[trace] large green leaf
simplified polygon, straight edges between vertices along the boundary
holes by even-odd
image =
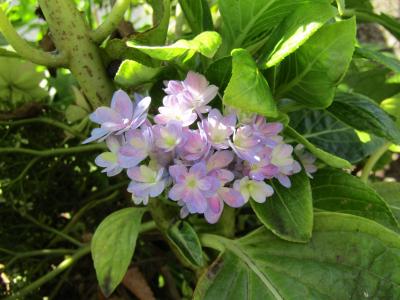
[[[398,182],[377,182],[372,184],[372,186],[385,201],[393,212],[398,222],[400,222],[400,183]]]
[[[324,111],[308,110],[301,110],[290,114],[290,125],[303,135],[303,137],[316,146],[328,152],[347,160],[352,163],[356,163],[368,156],[381,146],[382,146],[384,142],[383,139],[371,136],[371,140],[362,142],[356,133],[354,129],[346,125],[331,115]]]
[[[394,57],[390,56],[389,55],[382,52],[376,50],[370,47],[364,46],[359,46],[355,48],[355,54],[356,54],[362,57],[369,59],[378,63],[388,68],[397,73],[400,73],[400,61]]]
[[[289,241],[298,242],[307,242],[311,237],[313,222],[313,210],[311,190],[309,180],[305,172],[291,176],[292,187],[286,188],[281,185],[275,180],[270,182],[274,189],[274,193],[272,197],[268,198],[265,203],[258,203],[251,200],[251,205],[259,220],[269,229],[275,234],[281,238]]]
[[[321,149],[315,146],[305,138],[305,137],[289,126],[287,126],[285,130],[285,133],[290,137],[297,141],[298,143],[303,145],[313,154],[328,165],[333,167],[336,168],[350,168],[351,164],[346,160],[336,156]]]
[[[212,18],[209,6],[206,0],[179,0],[179,3],[182,9],[187,20],[189,25],[194,33],[198,34],[202,32],[202,31],[213,30],[213,25]]]
[[[396,124],[400,129],[400,93],[398,93],[384,100],[380,103],[380,107],[386,112],[396,119]]]
[[[169,23],[170,17],[170,4],[171,6],[170,0],[149,0],[150,3],[153,9],[153,27],[146,31],[135,35],[134,37],[135,41],[142,43],[140,44],[153,45],[160,45],[164,44],[167,37]]]
[[[261,58],[260,63],[263,67],[268,68],[278,64],[287,56],[295,51],[303,44],[321,27],[331,18],[335,15],[335,9],[330,5],[330,1],[324,1],[326,2],[308,3],[299,6],[283,20],[273,32],[268,40],[267,47],[264,49],[265,55]]]
[[[372,100],[365,96],[360,94],[344,93],[340,93],[336,95],[335,100],[328,109],[335,117],[350,126],[358,130],[368,132],[387,139],[396,144],[400,144],[400,130],[388,114],[383,110]]]
[[[184,221],[179,221],[174,224],[168,229],[167,234],[168,239],[172,242],[175,247],[180,253],[188,262],[196,268],[200,267],[204,267],[205,263],[204,257],[200,241],[195,230],[193,228],[188,222]]]
[[[100,287],[107,297],[111,294],[122,280],[132,259],[139,231],[141,220],[145,210],[138,208],[126,208],[115,212],[110,215],[103,220],[96,230],[92,240],[91,246],[92,256],[97,277]]]
[[[276,96],[279,98],[287,97],[314,108],[324,108],[329,106],[333,100],[336,87],[343,77],[350,63],[355,45],[356,24],[354,18],[323,26],[310,38],[295,52],[284,60],[280,67],[277,79],[277,85]]]
[[[205,75],[208,80],[213,84],[217,86],[218,86],[221,91],[225,90],[229,82],[232,75],[232,57],[230,56],[226,56],[228,57],[223,57],[217,60],[210,64],[210,66],[208,67]]]
[[[134,87],[141,84],[149,82],[157,76],[161,70],[161,68],[154,68],[146,66],[137,62],[133,60],[124,60],[120,66],[114,78],[115,82],[124,87]]]
[[[130,41],[126,42],[128,46],[139,50],[153,58],[161,60],[169,61],[176,58],[184,56],[184,60],[188,60],[197,52],[198,52],[207,57],[212,58],[219,47],[221,43],[221,39],[220,35],[216,32],[212,31],[207,31],[201,33],[191,40],[185,40],[181,39],[171,45],[165,46],[152,46],[140,45],[134,42]]]
[[[226,89],[225,90],[223,98],[224,103],[233,107],[244,111],[256,113],[270,117],[277,117],[278,113],[276,105],[272,97],[268,83],[258,69],[256,64],[249,52],[243,49],[236,49],[232,51],[232,76]]]
[[[43,68],[40,68],[36,65],[18,58],[8,57],[0,57],[0,110],[12,110],[21,105],[27,102],[35,101],[36,102],[43,100],[49,96],[48,92],[40,86],[41,81],[45,79]]]
[[[312,299],[331,300],[344,299],[400,299],[400,240],[397,234],[374,222],[357,216],[334,213],[315,213],[314,230],[311,241],[307,244],[293,243],[281,240],[263,228],[235,241],[216,236],[205,236],[201,239],[205,245],[225,249],[199,281],[194,294],[194,300],[209,300],[275,299],[285,300]]]
[[[315,208],[329,211],[340,212],[358,215],[375,221],[394,230],[398,230],[398,224],[391,210],[382,198],[370,187],[358,178],[344,172],[332,169],[325,169],[317,172],[311,182],[314,205]]]
[[[227,55],[232,49],[241,47],[246,48],[251,46],[264,40],[276,25],[277,25],[298,6],[307,3],[325,3],[327,0],[251,0],[233,1],[219,0],[219,8],[222,19],[222,34],[224,43],[221,50],[222,55]]]

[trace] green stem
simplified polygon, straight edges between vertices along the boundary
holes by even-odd
[[[369,157],[364,166],[360,177],[361,180],[367,183],[368,181],[369,176],[373,169],[375,165],[381,157],[388,149],[391,145],[393,143],[388,142],[379,148]]]
[[[41,223],[34,218],[26,214],[25,214],[21,216],[23,217],[36,225],[41,228],[57,235],[58,235],[68,241],[77,246],[81,247],[82,245],[83,244],[74,238],[62,232],[51,227]]]
[[[84,136],[83,135],[64,123],[50,118],[44,117],[39,117],[37,118],[31,118],[14,121],[0,121],[0,127],[1,125],[8,126],[17,126],[34,123],[43,123],[57,127],[66,131],[78,137],[84,138]]]
[[[182,256],[182,255],[173,242],[169,239],[168,235],[168,231],[174,221],[176,217],[176,209],[163,203],[161,199],[152,199],[149,203],[148,207],[155,223],[158,229],[162,234],[165,240],[175,255],[182,265],[193,270],[193,266],[188,262],[186,258]]]
[[[90,36],[93,41],[97,43],[101,43],[103,41],[116,29],[123,19],[125,12],[129,8],[130,4],[130,0],[117,0],[114,5],[106,20],[95,30],[90,33]]]
[[[60,255],[69,254],[74,252],[74,250],[70,249],[43,249],[39,250],[36,250],[19,253],[15,254],[15,256],[7,263],[6,267],[9,268],[16,261],[21,258],[27,257],[40,256],[56,255]]]
[[[67,58],[66,53],[62,52],[56,55],[48,53],[33,47],[20,36],[9,21],[4,11],[0,7],[0,31],[3,35],[7,41],[15,50],[20,56],[34,63],[50,67],[56,67],[65,66],[67,63]]]
[[[139,232],[142,233],[143,233],[153,230],[157,228],[157,226],[155,222],[156,221],[149,221],[145,223],[143,223],[141,224]]]
[[[37,0],[42,10],[49,27],[54,42],[57,48],[69,54],[69,59],[68,66],[74,76],[91,104],[92,108],[96,108],[104,104],[108,104],[111,99],[114,87],[111,81],[108,77],[100,55],[100,50],[90,37],[91,30],[82,15],[75,6],[75,1],[69,0]]]
[[[85,212],[99,205],[110,201],[114,199],[119,193],[119,191],[114,192],[108,196],[101,199],[97,199],[90,202],[89,202],[80,209],[77,212],[71,220],[65,227],[62,231],[62,232],[67,233],[76,222],[82,217]]]
[[[4,299],[5,300],[23,299],[27,295],[33,292],[41,286],[51,280],[74,264],[76,262],[82,257],[90,253],[91,249],[90,244],[88,245],[84,245],[71,256],[65,259],[53,270],[32,283],[23,289],[17,292],[9,297]],[[154,221],[141,224],[140,233],[143,233],[153,229],[157,228]]]
[[[225,249],[226,248],[223,242],[222,241],[224,238],[220,236],[212,234],[203,234],[199,236],[201,243],[204,247],[206,247],[211,248],[220,251],[218,252],[223,252]]]
[[[21,174],[6,185],[10,186],[23,179],[26,175],[30,169],[40,158],[39,156],[34,158],[33,158],[25,167],[23,171],[20,173]]]
[[[43,150],[36,150],[32,149],[20,148],[8,147],[0,148],[0,154],[17,154],[17,153],[33,155],[42,157],[51,156],[55,156],[65,154],[71,154],[88,152],[107,149],[103,144],[93,144],[91,145],[83,146],[79,146],[67,148],[58,148]]]
[[[82,257],[90,253],[90,245],[86,245],[81,248],[75,252],[75,254],[71,256],[66,258],[54,269],[50,272],[43,276],[26,287],[7,298],[4,300],[24,299],[25,296],[33,292],[41,286],[47,282],[51,280],[71,266],[76,262]]]

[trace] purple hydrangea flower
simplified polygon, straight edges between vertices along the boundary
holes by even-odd
[[[128,192],[132,193],[132,198],[135,204],[144,203],[142,204],[147,205],[150,197],[157,197],[162,193],[166,186],[168,182],[168,176],[166,176],[164,168],[152,168],[145,165],[141,165],[141,166],[130,168],[127,173],[129,178],[132,180],[128,187]]]
[[[105,152],[97,156],[95,160],[95,164],[101,167],[106,168],[101,171],[105,173],[110,177],[119,174],[123,169],[118,162],[118,152],[121,146],[121,137],[113,136],[109,136],[106,140],[107,147],[111,151]]]
[[[283,129],[283,127],[282,123],[277,122],[267,123],[265,118],[261,116],[256,116],[254,119],[253,124],[254,132],[255,130],[255,135],[259,137],[262,143],[268,146],[273,147],[280,143],[283,139],[282,137],[278,135]]]
[[[281,143],[274,147],[271,156],[271,164],[279,168],[278,174],[274,176],[284,186],[288,188],[291,187],[291,182],[288,176],[292,175],[301,171],[301,167],[299,163],[293,159],[292,153],[293,151],[293,147],[287,144]]]
[[[119,90],[114,93],[111,103],[111,108],[107,107],[98,107],[95,112],[90,115],[90,118],[93,122],[101,125],[102,127],[93,129],[91,136],[83,142],[85,144],[97,140],[101,141],[111,134],[119,135],[128,130],[137,128],[147,119],[147,112],[151,101],[151,97],[146,97],[134,104],[126,93],[121,90]]]
[[[260,160],[260,158],[257,154],[261,148],[260,140],[254,133],[254,129],[249,125],[245,125],[238,128],[234,134],[233,138],[233,142],[230,141],[230,145],[235,152],[239,158],[251,162],[255,162]]]
[[[197,115],[193,111],[193,109],[187,106],[182,97],[166,96],[163,100],[164,106],[159,107],[159,114],[154,117],[155,122],[158,124],[164,125],[172,121],[180,122],[182,127],[187,127],[194,123],[197,119]]]
[[[166,126],[159,125],[153,126],[153,132],[155,144],[157,147],[167,152],[174,150],[183,140],[183,131],[182,126],[179,122],[175,122],[171,121]]]
[[[310,153],[306,151],[304,145],[300,144],[298,144],[294,149],[294,151],[296,155],[300,161],[306,173],[309,178],[313,178],[312,173],[314,173],[317,171],[317,167],[315,165],[316,157],[314,156]]]
[[[202,120],[201,126],[207,135],[209,141],[215,149],[229,149],[229,140],[230,136],[234,133],[236,122],[236,115],[232,114],[225,117],[222,116],[219,110],[213,108],[209,113],[207,119]]]
[[[206,105],[218,94],[218,88],[214,85],[210,85],[206,78],[202,75],[193,71],[189,71],[186,78],[182,83],[184,90],[184,97],[190,107],[195,111],[201,114],[206,113],[210,110],[210,106]]]
[[[209,153],[211,145],[209,144],[206,136],[203,130],[199,129],[195,130],[186,129],[183,130],[183,138],[185,142],[181,144],[178,149],[178,154],[183,160],[188,161],[197,161],[205,157]]]
[[[153,142],[152,131],[150,127],[145,125],[138,129],[132,129],[125,134],[126,143],[119,149],[118,158],[119,163],[121,167],[125,168],[129,168],[133,167],[137,165],[147,157],[153,148]]]
[[[169,190],[169,198],[176,201],[182,201],[190,213],[204,213],[207,209],[208,205],[207,202],[207,198],[213,196],[220,186],[220,182],[217,178],[207,175],[206,163],[202,161],[192,166],[189,170],[184,165],[174,165],[169,167],[169,172],[175,183],[175,185]]]
[[[273,195],[274,191],[271,186],[262,181],[248,180],[250,179],[246,176],[241,179],[234,182],[234,189],[240,192],[246,202],[247,202],[250,197],[255,201],[259,203],[265,202],[267,198]]]

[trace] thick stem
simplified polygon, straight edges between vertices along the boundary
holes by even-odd
[[[151,199],[148,206],[151,214],[156,225],[158,229],[162,234],[165,240],[168,244],[175,255],[182,265],[188,268],[193,269],[193,265],[189,264],[185,257],[184,258],[176,247],[171,241],[168,237],[168,230],[173,223],[176,216],[176,210],[172,207],[167,205],[163,203],[161,199]]]
[[[57,127],[66,131],[74,135],[75,136],[84,138],[84,136],[80,133],[75,130],[71,127],[57,120],[45,117],[40,117],[36,118],[31,118],[14,121],[0,121],[0,125],[11,126],[16,126],[34,123],[43,123]]]
[[[130,4],[130,0],[117,0],[114,5],[110,13],[105,21],[95,30],[90,34],[92,40],[97,43],[101,43],[103,41],[116,29],[123,19],[124,15]]]
[[[26,154],[44,157],[49,156],[53,156],[65,154],[73,154],[93,151],[106,149],[105,144],[93,144],[91,145],[83,146],[79,146],[68,148],[59,148],[44,150],[38,150],[22,148],[18,148],[10,147],[0,148],[0,154],[18,154],[16,153]]]
[[[90,30],[83,17],[75,6],[74,1],[70,0],[38,0],[39,4],[45,17],[52,35],[53,40],[57,48],[64,52],[67,52],[69,56],[69,62],[68,67],[79,83],[84,93],[94,108],[108,103],[111,99],[113,90],[113,86],[111,82],[108,78],[100,56],[99,49],[90,38]]]
[[[0,31],[8,42],[15,50],[21,57],[34,63],[50,67],[56,67],[65,66],[67,63],[67,56],[65,52],[61,52],[55,55],[35,48],[33,47],[20,36],[13,27],[5,14],[1,8],[0,10]]]
[[[25,296],[33,292],[41,286],[55,277],[67,269],[71,266],[82,257],[90,253],[90,245],[87,245],[76,251],[74,255],[66,258],[54,269],[50,272],[43,276],[26,287],[4,300],[20,299],[24,299]]]
[[[387,142],[382,146],[375,151],[369,158],[364,166],[360,177],[362,181],[367,182],[370,174],[372,171],[375,165],[382,156],[388,149],[391,145],[391,143]]]

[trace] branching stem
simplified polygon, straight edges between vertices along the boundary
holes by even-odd
[[[379,148],[369,157],[364,166],[360,177],[362,181],[367,182],[370,174],[372,171],[375,165],[382,156],[388,149],[391,145],[391,144],[389,141]]]
[[[62,52],[56,55],[37,49],[33,47],[19,35],[12,25],[9,21],[6,15],[2,9],[0,9],[0,31],[8,42],[15,50],[20,56],[34,63],[50,67],[57,67],[66,66],[68,61],[66,54]]]
[[[114,5],[110,13],[105,21],[101,24],[100,24],[98,28],[91,32],[90,36],[92,40],[96,43],[100,43],[103,41],[116,29],[123,19],[125,13],[129,7],[130,3],[130,0],[117,0]]]
[[[93,144],[91,145],[83,146],[79,146],[67,148],[58,148],[43,150],[38,150],[22,148],[8,147],[0,148],[0,154],[18,154],[16,153],[26,154],[44,157],[49,156],[55,156],[65,154],[72,154],[106,149],[105,144]]]

